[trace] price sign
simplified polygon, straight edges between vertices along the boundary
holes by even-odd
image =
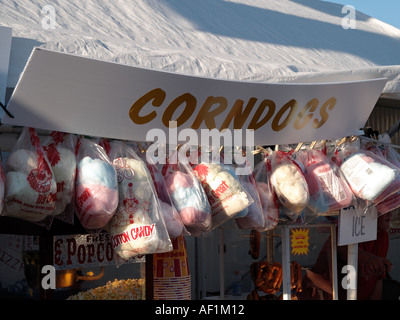
[[[338,241],[338,245],[340,246],[375,240],[377,235],[377,211],[375,207],[370,207],[365,214],[358,212],[354,206],[350,206],[340,210],[339,219]]]

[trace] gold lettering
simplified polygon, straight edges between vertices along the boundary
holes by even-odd
[[[235,101],[235,103],[220,128],[220,131],[227,129],[233,118],[234,120],[234,129],[241,129],[243,126],[249,115],[257,100],[258,99],[253,97],[249,99],[249,100],[244,111],[242,112],[243,107],[243,103],[244,101],[239,99]]]
[[[313,120],[313,127],[316,129],[320,128],[328,119],[329,115],[326,110],[326,109],[331,110],[333,109],[336,103],[336,99],[333,97],[331,97],[321,106],[320,113],[322,119],[319,121],[316,119]]]
[[[196,108],[196,104],[197,100],[191,93],[186,93],[181,95],[176,98],[169,104],[164,113],[162,117],[163,124],[167,127],[169,127],[169,122],[174,120],[171,120],[173,115],[176,110],[181,104],[186,103],[185,107],[183,111],[180,115],[175,121],[177,122],[177,126],[181,125],[187,121],[193,113]]]
[[[214,118],[225,110],[227,106],[227,102],[226,98],[222,97],[217,97],[209,96],[204,103],[191,127],[194,129],[198,129],[203,121],[204,121],[208,129],[212,129],[216,128],[215,120]],[[215,104],[220,104],[215,109],[210,111],[210,108]]]
[[[166,94],[162,89],[157,88],[150,91],[138,99],[131,107],[129,111],[129,116],[134,123],[139,124],[144,124],[149,122],[153,120],[157,115],[155,111],[153,111],[148,114],[144,116],[140,116],[139,113],[144,106],[144,105],[153,100],[152,105],[158,108],[162,104],[165,98]]]
[[[248,129],[251,129],[255,130],[259,128],[269,121],[275,111],[275,104],[272,100],[264,99],[260,104],[250,123],[249,124]],[[257,122],[263,113],[263,112],[266,107],[268,107],[268,112],[264,118],[261,121]]]
[[[293,99],[292,99],[283,106],[278,112],[274,118],[272,122],[271,126],[274,131],[279,131],[285,128],[288,123],[292,120],[295,115],[295,114],[297,107],[297,101]],[[282,122],[280,125],[279,122],[281,118],[290,107],[290,109],[289,113],[286,117]]]
[[[312,118],[313,117],[313,113],[316,109],[319,103],[318,99],[314,98],[308,102],[298,114],[294,122],[294,128],[298,130],[299,130],[305,127]],[[311,112],[306,115],[305,114],[308,109]],[[300,121],[303,120],[303,122]]]

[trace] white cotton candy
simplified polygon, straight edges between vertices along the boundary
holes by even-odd
[[[194,172],[201,182],[205,191],[212,210],[212,225],[215,227],[220,225],[240,212],[248,207],[253,201],[240,183],[233,170],[226,166],[222,166],[218,164],[210,163],[201,163],[194,168]]]
[[[283,205],[289,209],[294,211],[299,212],[305,208],[307,204],[309,199],[309,195],[308,186],[306,181],[303,175],[300,170],[294,164],[290,163],[285,163],[275,167],[272,172],[271,181],[274,187],[276,193],[279,199]]]
[[[358,154],[354,154],[346,159],[343,163],[340,168],[343,174],[355,195],[362,199],[371,201],[378,197],[390,184],[396,178],[396,170],[384,164],[377,161],[371,154],[359,153]]]
[[[56,207],[53,213],[55,215],[62,213],[65,209],[67,205],[73,201],[75,185],[76,165],[76,157],[74,153],[68,149],[67,149],[58,145],[57,149],[59,153],[60,160],[55,164],[52,167],[54,178],[57,184],[57,198]]]
[[[117,172],[119,200],[118,206],[114,216],[111,220],[109,224],[113,247],[120,258],[126,260],[136,255],[155,253],[161,242],[157,224],[159,222],[157,216],[158,212],[158,208],[149,177],[149,176],[143,161],[137,159],[125,157],[113,159],[113,164]]]
[[[48,213],[43,210],[37,209],[34,207],[39,197],[39,193],[32,189],[28,182],[26,174],[19,172],[14,171],[6,173],[5,198],[6,215],[15,217],[32,222],[36,222],[45,218]]]
[[[55,178],[57,182],[64,181],[69,181],[74,180],[76,168],[76,157],[74,153],[70,150],[66,148],[60,146],[56,148],[58,149],[60,155],[60,159],[57,164],[55,164],[52,168]]]
[[[6,163],[6,172],[12,171],[16,171],[24,173],[27,175],[34,169],[38,168],[38,157],[37,153],[26,149],[19,149],[10,153]]]

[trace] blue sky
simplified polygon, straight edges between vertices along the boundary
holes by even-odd
[[[327,0],[327,1],[341,4],[346,5],[352,5],[355,9],[364,13],[394,26],[400,29],[400,0]]]

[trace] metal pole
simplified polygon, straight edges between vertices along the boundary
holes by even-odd
[[[287,226],[283,226],[282,229],[282,271],[283,279],[282,283],[283,293],[283,300],[291,300],[291,292],[290,269],[290,242],[289,227]]]
[[[357,300],[357,279],[358,259],[358,243],[354,244],[348,245],[348,254],[347,261],[348,265],[353,266],[354,273],[349,273],[352,275],[354,274],[354,278],[353,278],[355,286],[354,287],[350,286],[347,290],[347,300]]]
[[[224,238],[223,231],[222,227],[219,227],[220,233],[219,231],[220,236],[219,243],[219,256],[220,276],[220,299],[223,300],[224,300],[224,293],[225,289],[224,278]]]
[[[332,299],[334,300],[338,300],[338,285],[337,264],[337,251],[336,230],[336,226],[333,224],[331,227],[331,242],[332,262],[332,282],[333,294]]]

